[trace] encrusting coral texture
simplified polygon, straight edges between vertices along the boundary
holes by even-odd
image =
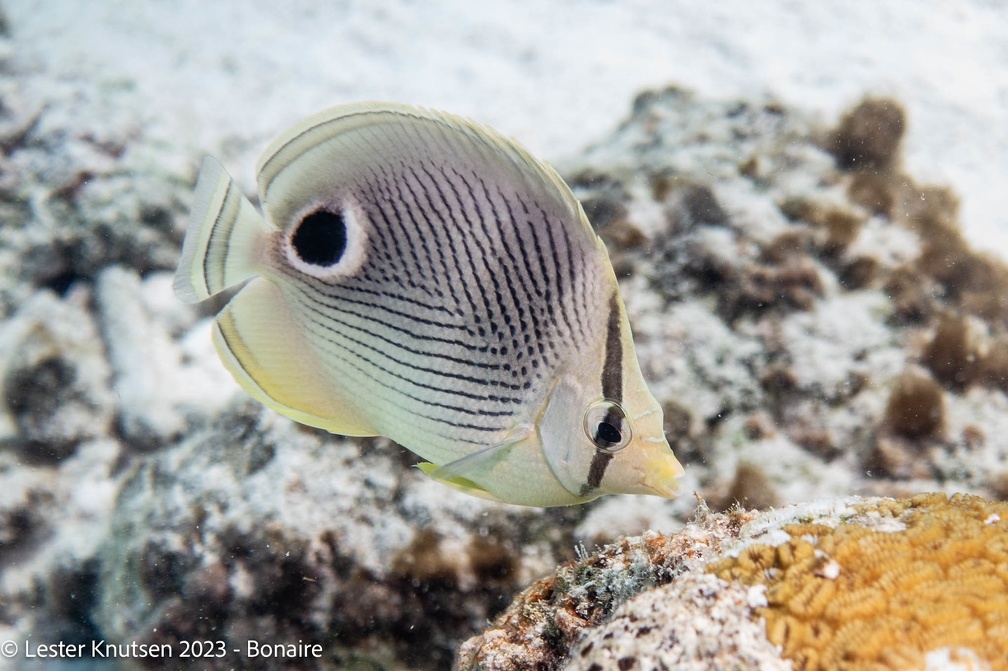
[[[923,494],[909,499],[834,499],[800,504],[769,512],[705,513],[678,534],[650,534],[622,541],[571,563],[529,588],[483,633],[462,645],[456,669],[463,671],[518,671],[522,669],[578,671],[713,671],[754,668],[805,671],[1003,671],[1008,669],[1008,504],[966,495]]]
[[[559,568],[556,573],[533,583],[481,634],[466,641],[460,649],[455,668],[460,671],[519,671],[523,669],[558,669],[567,658],[571,646],[577,641],[585,654],[578,659],[588,659],[596,637],[588,635],[592,628],[607,622],[616,610],[634,596],[666,584],[705,557],[720,552],[724,543],[735,538],[741,525],[754,518],[754,514],[738,512],[708,516],[702,524],[691,524],[676,536],[649,532],[639,537],[623,539],[592,555],[582,554],[580,558]],[[747,615],[746,611],[740,611],[736,620]]]
[[[852,506],[856,514],[877,516],[892,523],[888,529],[843,522],[834,526],[815,522],[791,524],[782,527],[788,538],[783,544],[751,544],[737,555],[710,565],[709,570],[724,579],[765,586],[767,604],[755,610],[767,623],[767,638],[801,669],[811,671],[890,669],[924,669],[929,655],[944,649],[984,661],[993,669],[1008,669],[1008,503],[992,503],[974,496],[932,494],[899,501],[885,500]]]

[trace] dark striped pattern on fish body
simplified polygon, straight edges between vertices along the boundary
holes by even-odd
[[[365,170],[362,181],[348,184],[348,192],[368,223],[369,252],[356,274],[328,281],[305,277],[284,258],[276,259],[278,272],[286,278],[284,293],[303,308],[298,314],[314,345],[326,354],[332,373],[367,389],[400,412],[384,412],[374,425],[378,431],[393,438],[422,427],[416,438],[430,443],[424,455],[450,462],[440,452],[454,441],[480,446],[502,440],[516,423],[533,419],[529,399],[542,398],[558,369],[576,365],[582,347],[598,342],[612,288],[605,286],[601,251],[584,232],[562,222],[578,216],[560,203],[537,203],[529,197],[520,175],[432,155],[436,146],[416,148],[418,156],[397,145],[404,162]],[[365,155],[380,156],[382,147],[366,146]],[[622,361],[615,361],[615,375],[621,375]]]
[[[581,425],[588,405],[601,399],[621,404],[624,386],[643,388],[622,303],[608,257],[569,190],[552,170],[494,132],[447,115],[398,106],[358,105],[310,118],[274,142],[259,161],[258,180],[266,221],[261,220],[215,161],[203,167],[193,213],[206,233],[186,243],[176,286],[181,297],[195,301],[255,276],[217,317],[216,337],[221,354],[240,383],[257,398],[300,421],[348,435],[387,435],[440,467],[434,475],[474,492],[536,506],[576,502],[597,496],[613,454],[586,448],[586,454],[575,453],[574,443],[588,443]],[[570,430],[551,455],[540,437],[564,431]],[[581,475],[563,475],[557,471],[579,468]],[[564,426],[544,429],[545,419]]]

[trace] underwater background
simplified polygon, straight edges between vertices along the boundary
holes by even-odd
[[[1000,2],[854,3],[519,2],[486,6],[460,2],[165,2],[1,0],[0,10],[0,505],[0,668],[355,668],[362,669],[649,668],[629,651],[600,658],[587,633],[635,594],[670,579],[690,551],[647,534],[691,536],[704,510],[765,509],[829,498],[965,493],[996,501],[1008,498],[1008,39],[1008,15]],[[410,454],[385,439],[349,440],[297,425],[247,398],[220,364],[209,338],[213,305],[186,307],[170,291],[202,155],[216,155],[250,195],[256,156],[275,135],[299,119],[332,105],[374,98],[447,110],[497,128],[554,165],[574,190],[607,247],[617,272],[645,377],[664,409],[667,436],[687,471],[680,498],[607,497],[583,506],[544,510],[495,504],[451,491],[423,477]],[[518,593],[573,560],[548,588],[578,600],[539,624],[535,589],[506,611]],[[707,573],[682,587],[685,600],[715,590]],[[778,655],[760,635],[739,627],[731,641],[762,640],[761,661]],[[736,533],[744,520],[728,514],[704,533]],[[517,622],[504,636],[486,628],[503,611]],[[169,646],[172,661],[151,657],[152,646]],[[252,653],[249,642],[278,646],[272,654]],[[95,641],[114,646],[104,658],[91,654]]]

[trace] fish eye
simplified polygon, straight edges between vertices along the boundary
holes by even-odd
[[[290,239],[291,247],[301,261],[314,266],[329,267],[338,263],[345,253],[347,246],[347,226],[344,216],[340,213],[323,210],[318,210],[308,214],[299,222]]]
[[[620,405],[610,401],[604,400],[592,404],[585,412],[583,425],[584,431],[597,450],[608,453],[614,453],[620,451],[628,445],[632,436],[632,430],[624,412]]]

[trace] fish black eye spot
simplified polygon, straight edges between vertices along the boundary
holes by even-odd
[[[603,421],[598,424],[595,431],[594,441],[601,446],[606,446],[606,447],[620,443],[622,439],[622,435],[618,427],[609,422]]]
[[[319,210],[309,214],[302,219],[291,237],[291,246],[299,258],[305,263],[316,266],[327,267],[337,264],[345,254],[347,246],[347,227],[344,214],[323,210]]]

